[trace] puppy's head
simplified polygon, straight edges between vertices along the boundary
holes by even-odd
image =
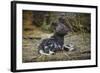
[[[52,25],[53,29],[54,27],[54,32],[60,36],[63,36],[67,34],[70,28],[67,26],[64,18],[60,18],[59,17],[58,22],[53,22]]]

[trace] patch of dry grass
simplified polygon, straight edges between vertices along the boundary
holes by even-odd
[[[90,41],[90,34],[86,33],[83,39],[83,35],[81,34],[70,34],[65,36],[65,40],[64,43],[67,44],[72,43],[74,46],[75,50],[74,51],[66,52],[61,52],[63,51],[58,52],[53,55],[49,55],[49,56],[42,55],[40,56],[37,51],[38,49],[37,48],[40,43],[42,40],[40,39],[36,39],[32,38],[34,39],[27,38],[23,39],[23,53],[22,51],[23,61],[24,63],[31,62],[40,62],[55,61],[61,61],[76,60],[84,60],[92,58],[91,57]],[[69,56],[64,55],[66,54]],[[44,35],[43,33],[42,35]]]

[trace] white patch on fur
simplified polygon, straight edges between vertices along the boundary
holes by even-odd
[[[74,49],[74,48],[70,48],[69,51],[75,50]]]
[[[45,49],[49,47],[48,46],[44,46]]]
[[[54,43],[55,48],[57,48],[57,44]]]
[[[59,48],[62,48],[60,47],[62,46],[58,45]]]
[[[39,53],[43,55],[51,55],[43,52],[45,51],[42,50],[39,50]]]
[[[53,51],[49,51],[49,54],[53,54],[54,52]]]
[[[52,47],[53,45],[54,44],[49,45]]]
[[[69,51],[70,51],[74,50],[74,45],[72,44],[67,45],[69,46],[65,45],[65,47],[69,49]]]

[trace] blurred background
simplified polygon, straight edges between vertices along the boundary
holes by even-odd
[[[23,10],[23,42],[22,40],[23,45],[21,46],[23,46],[22,57],[24,59],[22,59],[24,63],[29,62],[39,62],[52,61],[56,61],[79,60],[83,60],[90,59],[91,57],[90,41],[91,37],[90,38],[91,34],[91,14],[87,13],[82,13],[66,12],[55,12],[39,11],[35,11]],[[64,44],[66,45],[71,43],[73,44],[75,49],[76,49],[75,51],[67,52],[65,53],[67,53],[69,57],[65,56],[62,52],[59,52],[54,55],[38,57],[38,53],[37,50],[38,50],[37,48],[39,44],[40,44],[43,39],[48,38],[53,35],[54,31],[54,29],[52,23],[54,22],[58,22],[59,17],[63,17],[65,20],[65,25],[70,27],[69,28],[72,30],[65,36],[64,40]]]

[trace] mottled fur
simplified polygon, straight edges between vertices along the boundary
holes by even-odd
[[[69,29],[66,25],[65,27],[64,20],[65,19],[59,18],[59,22],[55,23],[53,23],[54,28],[55,26],[54,35],[49,38],[43,40],[40,44],[38,48],[39,48],[39,53],[42,54],[48,54],[46,55],[50,54],[53,54],[54,52],[62,50],[64,43],[64,36],[68,33]]]

